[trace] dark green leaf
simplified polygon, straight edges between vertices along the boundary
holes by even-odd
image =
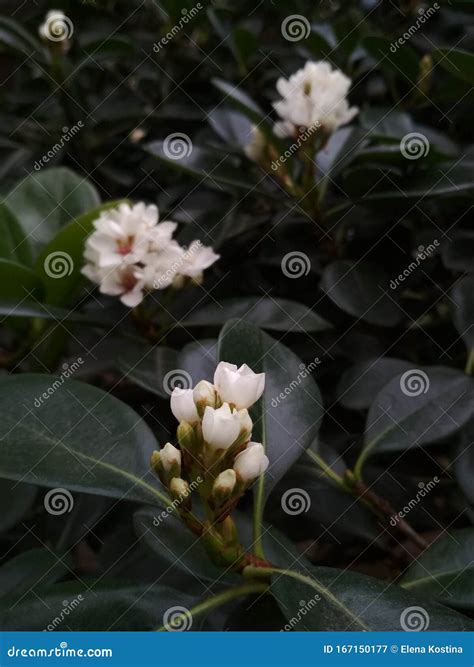
[[[339,382],[337,388],[338,400],[344,407],[355,410],[364,410],[369,408],[379,391],[395,376],[413,367],[408,361],[387,357],[380,358],[373,358],[356,364],[345,372]]]
[[[463,80],[472,85],[474,85],[474,55],[468,52],[456,49],[436,49],[432,54],[434,61],[455,77]]]
[[[0,566],[0,598],[7,596],[12,604],[22,600],[25,594],[30,593],[33,589],[42,587],[55,582],[71,572],[69,559],[63,555],[57,555],[49,549],[37,548],[25,551]]]
[[[31,294],[34,294],[36,298],[41,298],[44,288],[40,278],[34,271],[27,267],[12,261],[4,259],[0,259],[0,299],[14,302],[27,300],[31,298]]]
[[[457,282],[451,291],[451,298],[453,302],[453,317],[454,323],[460,335],[463,339],[469,351],[474,348],[474,275],[467,275]]]

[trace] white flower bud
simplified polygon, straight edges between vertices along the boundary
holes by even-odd
[[[171,494],[173,498],[178,500],[183,501],[190,495],[190,488],[188,482],[178,477],[173,477],[170,483],[169,489]]]
[[[253,427],[253,423],[251,418],[247,409],[239,409],[239,415],[241,427],[241,432],[246,433],[250,437]]]
[[[235,471],[232,469],[227,469],[219,474],[214,483],[212,493],[215,500],[220,504],[224,502],[231,496],[236,484],[237,480]]]
[[[214,409],[208,406],[205,410],[202,424],[203,438],[213,450],[224,449],[228,449],[239,435],[241,427],[240,422],[240,417],[237,411],[231,412],[230,406],[225,402],[220,408]]]
[[[268,467],[269,463],[268,457],[265,455],[263,445],[259,443],[250,442],[245,450],[239,454],[237,456],[234,462],[234,469],[240,479],[245,483],[249,483],[265,472]]]
[[[194,401],[192,389],[175,388],[172,393],[171,398],[171,409],[174,415],[179,422],[185,421],[192,424],[199,421],[199,415]]]
[[[159,451],[160,457],[160,461],[166,474],[168,473],[174,468],[181,468],[181,452],[169,442]]]
[[[217,393],[215,388],[213,384],[207,381],[203,380],[196,385],[193,391],[193,395],[195,404],[203,411],[206,406],[215,407],[216,402],[217,398]]]
[[[214,383],[223,401],[233,404],[239,409],[247,408],[254,404],[261,396],[263,392],[265,384],[265,373],[256,374],[245,364],[238,369],[236,365],[225,362],[220,362],[216,369],[214,377]]]

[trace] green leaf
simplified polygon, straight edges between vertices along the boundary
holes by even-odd
[[[15,261],[21,264],[29,265],[31,262],[31,253],[28,240],[24,236],[22,229],[17,219],[12,213],[4,204],[0,204],[0,257],[9,260]]]
[[[305,306],[294,301],[283,299],[278,299],[266,297],[238,297],[224,300],[217,304],[210,304],[186,317],[182,323],[182,327],[205,326],[221,326],[230,319],[235,318],[244,319],[248,322],[262,328],[275,331],[308,332],[316,332],[330,329],[332,325]]]
[[[474,609],[474,561],[472,557],[474,552],[474,527],[450,532],[444,537],[440,538],[417,558],[401,579],[400,585],[413,593],[437,598],[445,604],[459,609]]]
[[[444,265],[448,268],[454,271],[465,272],[474,272],[474,232],[460,230],[452,236],[450,240],[444,243],[442,249],[442,257]]]
[[[441,367],[427,367],[423,370],[414,369],[392,379],[378,394],[368,413],[365,432],[365,445],[356,467],[358,472],[367,457],[377,452],[402,451],[438,441],[451,435],[468,422],[473,413],[474,403],[474,382],[468,377],[457,370]]]
[[[84,178],[64,167],[47,169],[29,175],[9,193],[5,199],[4,203],[20,223],[24,233],[30,241],[36,255],[44,244],[48,243],[64,224],[99,205],[100,199],[95,187]]]
[[[43,486],[64,487],[70,490],[150,503],[168,503],[166,496],[160,492],[158,483],[149,472],[149,458],[157,444],[151,431],[130,407],[99,389],[73,380],[52,376],[23,374],[0,379],[0,410],[2,417],[0,428],[0,476]]]
[[[469,351],[474,348],[474,301],[473,297],[474,291],[474,275],[466,275],[454,285],[451,291],[451,298],[453,302],[453,321],[460,335],[463,339]]]
[[[116,318],[110,316],[99,311],[89,311],[84,313],[37,302],[17,301],[10,301],[4,300],[0,302],[0,315],[8,316],[32,318],[39,318],[59,322],[68,320],[75,322],[109,328],[113,326],[116,322]]]
[[[101,579],[98,583],[90,582],[85,583],[67,582],[37,589],[36,594],[23,598],[21,602],[12,608],[10,599],[6,598],[0,602],[0,629],[5,630],[22,630],[39,631],[43,630],[84,631],[154,630],[161,626],[166,613],[171,607],[182,606],[191,608],[196,598],[188,594],[163,585],[109,582]]]
[[[142,508],[134,514],[134,524],[137,534],[156,555],[161,568],[171,580],[174,572],[179,578],[184,575],[194,581],[214,582],[218,580],[223,583],[232,585],[238,583],[240,579],[238,575],[224,570],[214,565],[210,560],[200,539],[195,537],[178,519],[171,515],[169,511],[149,508]]]
[[[311,567],[304,574],[290,570],[264,569],[272,574],[271,590],[288,622],[284,629],[292,629],[296,631],[397,631],[404,629],[403,620],[410,612],[411,607],[422,608],[420,629],[461,631],[471,629],[474,625],[471,620],[439,604],[412,594],[395,585],[353,572],[321,567]]]
[[[37,493],[37,488],[31,485],[0,479],[0,505],[2,508],[2,512],[0,516],[0,531],[6,531],[18,523],[32,507]]]
[[[222,329],[219,339],[219,360],[239,365],[247,363],[254,372],[266,372],[266,382],[263,397],[252,412],[255,427],[253,434],[254,440],[264,443],[270,463],[264,482],[265,496],[269,494],[272,488],[291,466],[317,437],[323,412],[322,399],[318,388],[310,373],[317,367],[317,361],[313,361],[313,366],[305,366],[293,352],[250,323],[239,320],[231,320]]]
[[[411,368],[411,364],[404,360],[387,357],[377,357],[358,363],[345,371],[337,386],[338,401],[345,407],[354,410],[364,410],[369,408],[379,391],[395,376]]]
[[[394,49],[391,41],[386,37],[378,35],[368,35],[362,41],[362,45],[367,51],[376,61],[382,70],[395,75],[404,81],[413,84],[417,81],[419,74],[419,66],[420,60],[415,50],[407,44],[399,45]]]
[[[339,260],[327,266],[322,275],[321,286],[331,300],[342,310],[355,317],[363,319],[372,324],[389,327],[398,324],[402,317],[402,313],[397,304],[387,293],[387,289],[390,279],[380,267],[366,262],[358,263],[351,261]]]
[[[28,56],[28,60],[33,56],[40,56],[43,61],[42,54],[44,50],[40,42],[31,35],[31,33],[24,29],[21,24],[16,21],[2,16],[0,19],[0,42],[10,48],[20,52],[24,56]]]
[[[438,49],[432,52],[433,60],[452,75],[457,78],[461,79],[474,86],[474,54],[457,49]]]
[[[28,300],[33,292],[36,298],[41,298],[44,288],[42,283],[38,275],[34,271],[27,267],[10,260],[0,259],[0,299],[12,301],[21,301]]]
[[[37,587],[43,587],[50,583],[54,583],[71,572],[71,568],[66,557],[57,555],[49,549],[35,548],[21,553],[8,561],[0,567],[0,598],[8,596],[11,603],[18,603],[27,594]]]
[[[146,147],[147,151],[170,167],[188,174],[200,180],[204,179],[212,186],[222,185],[228,189],[261,192],[259,188],[255,188],[256,182],[249,179],[237,164],[233,156],[227,153],[223,156],[209,149],[193,145],[192,150],[178,159],[169,158],[169,151],[165,151],[165,141],[156,141]]]
[[[457,481],[462,491],[470,503],[474,505],[474,418],[462,429],[461,434],[460,442],[457,448],[454,463],[454,468]]]
[[[203,379],[212,381],[216,363],[216,340],[202,340],[186,345],[180,353],[172,348],[161,346],[146,348],[142,346],[128,346],[119,359],[119,367],[128,379],[150,392],[168,400],[174,386],[193,386]]]
[[[252,125],[247,118],[240,113],[226,109],[215,109],[209,113],[208,120],[211,126],[218,135],[225,141],[241,150],[247,144],[251,141],[252,135],[251,133]]]
[[[350,127],[340,129],[332,135],[323,150],[318,152],[316,160],[319,168],[322,172],[322,176],[319,183],[319,190],[324,192],[332,181],[356,158],[366,142],[366,132],[359,128]]]
[[[80,287],[87,280],[81,275],[81,270],[84,265],[84,245],[87,238],[93,230],[93,222],[100,216],[101,212],[118,206],[127,200],[117,200],[108,202],[76,218],[60,229],[51,241],[45,246],[36,262],[36,270],[46,287],[45,301],[49,304],[56,305],[71,305]]]

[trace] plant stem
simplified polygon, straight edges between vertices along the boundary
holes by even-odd
[[[474,375],[474,348],[472,348],[469,352],[465,369],[465,373],[468,375]]]
[[[183,624],[189,623],[190,617],[193,621],[196,617],[209,612],[235,599],[252,594],[264,593],[269,588],[266,583],[256,581],[244,584],[235,588],[229,589],[210,598],[198,604],[182,614],[173,618],[178,627],[182,621]],[[156,630],[161,633],[167,631],[166,627],[162,626]]]
[[[260,559],[265,559],[263,544],[262,533],[263,514],[265,499],[265,475],[260,475],[257,482],[254,500],[253,529],[253,552],[254,556]],[[266,450],[266,427],[265,418],[262,421],[262,442]]]

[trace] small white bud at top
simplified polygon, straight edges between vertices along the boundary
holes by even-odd
[[[231,411],[230,406],[225,402],[220,408],[214,409],[209,406],[205,408],[204,416],[202,422],[202,429],[204,439],[213,450],[224,449],[228,449],[240,434],[241,427],[239,411]]]
[[[185,421],[191,424],[197,422],[199,418],[198,412],[194,401],[193,390],[189,389],[175,388],[172,393],[171,398],[171,409],[174,415],[179,422]]]
[[[265,454],[263,445],[259,443],[250,442],[244,451],[238,454],[234,462],[234,469],[240,479],[245,483],[249,483],[265,472],[269,464],[269,459]]]
[[[214,377],[214,383],[222,400],[232,404],[239,409],[247,408],[254,404],[261,396],[263,392],[265,384],[265,373],[255,374],[245,363],[238,369],[236,365],[225,362],[220,362],[216,369]]]

